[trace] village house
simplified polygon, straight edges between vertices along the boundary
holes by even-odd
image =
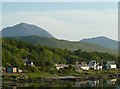
[[[24,65],[35,66],[33,62],[28,60],[28,58],[24,58],[26,59],[21,59],[24,61]]]
[[[117,66],[113,60],[113,62],[109,61],[108,61],[105,66],[106,66],[106,69],[116,69],[117,67]]]
[[[26,62],[26,65],[33,66],[35,66],[33,62]]]
[[[117,65],[115,64],[110,64],[110,68],[112,69],[116,69],[117,67]]]
[[[91,60],[88,65],[90,65],[88,66],[92,69],[96,69],[97,62],[95,61],[97,60]]]
[[[6,67],[6,73],[17,73],[18,71],[18,67]]]
[[[84,62],[79,63],[77,60],[75,67],[76,71],[81,72],[79,71],[85,70],[89,70],[91,68]]]
[[[101,65],[97,65],[96,68],[96,70],[102,70],[103,67]]]
[[[28,62],[28,58],[24,58],[26,59],[22,59],[25,63]]]
[[[67,69],[69,65],[63,64],[55,64],[56,69],[59,69],[57,70],[67,67]]]
[[[91,60],[88,65],[89,65],[90,68],[96,70],[102,70],[102,65],[100,65],[100,64],[95,61],[97,60]]]
[[[2,66],[1,73],[22,73],[24,71],[22,70],[17,67],[5,67],[7,68],[3,67]]]

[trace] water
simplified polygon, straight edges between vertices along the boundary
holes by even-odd
[[[88,87],[91,88],[95,87],[93,88],[96,89],[101,89],[99,88],[104,89],[109,89],[107,88],[112,89],[120,89],[120,79],[112,78],[114,79],[108,79],[94,80],[79,81],[71,81],[65,80],[67,81],[63,80],[65,81],[61,80],[59,80],[58,82],[58,80],[50,82],[46,82],[32,83],[20,83],[15,81],[8,83],[7,82],[3,84],[3,89],[8,89],[8,88],[13,89],[18,89],[24,87],[28,87],[30,89],[30,88],[32,89],[36,88],[35,89],[38,87],[62,87],[62,89],[65,87],[78,87],[80,89],[84,88],[85,89],[86,86],[87,88],[88,89]],[[7,88],[5,88],[6,86]]]

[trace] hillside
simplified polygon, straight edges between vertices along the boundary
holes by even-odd
[[[113,40],[103,36],[98,37],[92,38],[91,38],[80,40],[80,42],[86,42],[99,45],[110,49],[117,50],[118,48],[118,41]]]
[[[8,37],[21,36],[29,36],[34,35],[44,37],[53,38],[53,36],[49,33],[43,29],[34,25],[29,24],[25,23],[21,23],[19,24],[18,24],[12,27],[9,27],[2,29],[2,36],[4,37]]]
[[[39,44],[44,45],[49,47],[53,47],[65,49],[72,50],[81,49],[85,51],[93,51],[104,52],[108,52],[112,54],[117,54],[117,51],[115,50],[111,50],[104,47],[98,45],[85,42],[73,42],[64,40],[60,40],[55,38],[47,38],[35,36],[25,36],[21,37],[12,37],[8,39],[15,39],[20,41],[29,42],[36,44]]]
[[[45,46],[38,45],[25,42],[13,40],[12,38],[12,40],[4,38],[3,37],[2,46],[2,66],[4,66],[4,67],[9,65],[13,66],[17,66],[23,69],[23,68],[27,69],[26,68],[24,65],[24,61],[22,60],[28,58],[29,61],[33,61],[36,66],[40,66],[40,70],[44,71],[49,70],[52,68],[56,68],[53,66],[57,63],[60,63],[75,64],[76,61],[83,61],[87,62],[91,60],[91,59],[98,60],[96,61],[101,62],[101,60],[108,61],[106,60],[111,60],[112,62],[112,60],[116,61],[117,60],[117,56],[106,53],[96,52],[88,52],[80,50],[71,51],[67,50],[57,49],[59,48],[53,48]]]

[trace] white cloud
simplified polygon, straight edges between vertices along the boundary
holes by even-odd
[[[14,13],[4,14],[4,11],[3,14],[3,27],[15,25],[17,23],[24,22],[34,24],[38,26],[43,28],[52,34],[57,38],[71,40],[79,40],[86,37],[90,37],[103,35],[111,38],[116,39],[118,38],[118,24],[117,11],[113,10],[77,10],[62,10],[60,11],[55,11],[37,12],[18,12]]]

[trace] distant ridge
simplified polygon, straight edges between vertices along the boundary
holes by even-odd
[[[2,32],[2,37],[9,37],[22,36],[29,36],[34,35],[44,37],[50,38],[54,38],[52,35],[43,29],[37,26],[25,23],[20,23],[12,27],[8,27],[3,29]]]
[[[80,42],[85,42],[99,45],[110,49],[114,49],[117,50],[118,48],[118,41],[114,40],[111,39],[104,36],[100,36],[98,37],[97,37],[85,39],[80,40]]]

